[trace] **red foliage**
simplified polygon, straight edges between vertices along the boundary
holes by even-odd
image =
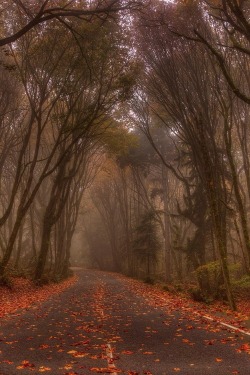
[[[244,299],[243,295],[241,298],[240,296],[237,302],[237,306],[239,311],[243,314],[248,315],[246,316],[250,317],[250,299],[246,297]]]
[[[64,281],[59,284],[51,284],[40,287],[35,286],[32,281],[22,278],[12,278],[12,287],[11,289],[1,286],[0,289],[0,318],[7,314],[12,313],[20,309],[27,308],[37,302],[45,301],[52,296],[61,292],[75,283],[76,277],[74,276]]]

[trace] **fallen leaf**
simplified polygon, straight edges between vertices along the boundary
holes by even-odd
[[[130,355],[134,353],[132,351],[128,351],[124,350],[121,352],[121,354]]]
[[[91,368],[90,371],[94,371],[98,373],[118,373],[122,371],[116,368],[112,367],[113,368]]]
[[[35,366],[32,362],[31,364],[28,360],[24,360],[20,363],[22,364],[16,367],[18,369],[30,368],[34,368]]]
[[[40,366],[38,370],[40,372],[52,371],[51,370],[51,368],[43,366]]]
[[[49,348],[49,345],[45,344],[43,344],[39,346],[39,349],[44,349]]]

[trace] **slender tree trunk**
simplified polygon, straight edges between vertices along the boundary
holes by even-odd
[[[39,280],[41,279],[44,272],[45,267],[50,245],[50,237],[52,229],[52,225],[48,220],[46,223],[46,218],[43,227],[41,245],[39,254],[36,267],[34,276],[34,280]]]
[[[70,263],[70,256],[71,242],[74,231],[75,230],[68,229],[67,227],[67,235],[65,251],[61,274],[63,277],[67,277],[69,275]]]
[[[183,279],[183,270],[182,263],[181,259],[178,259],[175,251],[173,249],[172,254],[173,262],[175,266],[175,269],[177,273],[178,280],[182,281]]]
[[[36,244],[36,230],[35,226],[34,213],[32,207],[30,209],[30,215],[31,231],[32,247],[32,252],[35,259],[37,255]]]
[[[164,247],[165,269],[165,276],[166,282],[170,282],[172,278],[171,277],[171,252],[170,231],[170,223],[168,209],[169,211],[168,204],[168,172],[167,168],[163,165],[162,166],[162,172],[163,192],[164,214]]]
[[[4,255],[0,264],[0,276],[3,276],[4,273],[11,257],[15,243],[17,235],[19,231],[20,227],[22,223],[23,215],[22,213],[18,213],[17,215],[17,219],[16,220],[10,236],[9,239]]]
[[[238,224],[236,218],[234,220],[234,224],[237,235],[239,242],[242,253],[243,258],[244,262],[244,267],[246,272],[249,273],[248,263],[246,253],[245,255],[245,250],[242,242],[242,238]]]
[[[24,223],[24,219],[19,230],[18,237],[17,251],[15,263],[15,268],[18,268],[21,254],[22,250],[23,231]]]
[[[219,259],[222,271],[226,292],[227,297],[230,307],[234,310],[236,310],[236,306],[232,290],[230,278],[227,261],[227,254],[226,245],[224,237],[223,228],[221,228],[221,220],[220,215],[221,213],[217,211],[216,204],[216,198],[215,193],[213,187],[210,187],[210,207],[213,226],[214,228],[215,238],[219,255]]]
[[[147,254],[147,276],[150,280],[150,256],[151,255]]]

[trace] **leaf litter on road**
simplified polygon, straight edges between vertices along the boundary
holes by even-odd
[[[123,337],[133,330],[133,322],[135,318],[147,314],[147,310],[141,310],[136,301],[131,306],[127,316],[121,313],[120,301],[124,301],[124,296],[120,297],[101,280],[84,298],[89,299],[89,303],[86,307],[80,295],[74,295],[65,306],[60,321],[52,321],[48,331],[48,337],[35,348],[33,344],[30,348],[34,351],[48,352],[47,359],[53,361],[53,352],[62,353],[63,358],[68,355],[68,363],[60,366],[61,374],[85,375],[84,369],[95,373],[103,373],[144,374],[153,374],[161,360],[157,353],[150,348],[151,337],[158,334],[159,330],[155,329],[154,322],[149,320],[144,329],[145,341],[141,343],[141,347],[128,347]],[[188,334],[200,328],[216,333],[221,330],[213,322],[209,322],[196,315],[192,321],[186,321],[186,316],[191,311],[183,300],[184,307],[179,318],[179,323],[176,327],[174,338],[181,345],[195,346]],[[160,297],[159,291],[134,280],[125,278],[123,282],[126,288],[142,299],[145,306],[159,306],[158,301]],[[233,345],[239,353],[249,353],[249,348],[247,344],[238,345],[234,334],[220,340],[214,339],[203,340],[204,346]],[[163,292],[163,297],[165,301],[164,308],[166,316],[162,315],[162,324],[167,327],[171,324],[171,320],[174,315],[174,311],[179,310],[181,305],[180,298],[174,303],[174,296],[168,298]],[[32,358],[31,362],[24,360],[18,363],[20,372],[24,369],[38,373],[50,371],[54,375],[53,370],[48,363],[37,364]],[[142,354],[146,357],[148,368],[141,371],[133,367],[129,369],[119,365],[119,359],[125,357],[132,361]],[[36,337],[36,324],[31,324],[27,341],[33,342]],[[46,312],[41,310],[36,313],[37,319],[44,320],[50,315],[50,309]],[[15,347],[19,342],[13,337],[5,341],[5,345]],[[171,371],[178,372],[183,371],[177,361]],[[161,344],[167,348],[173,343],[164,340]],[[214,362],[220,366],[221,358],[214,356]],[[75,327],[73,333],[67,330],[74,321]],[[85,365],[85,360],[93,361],[93,366]],[[5,359],[12,366],[13,361]],[[232,373],[237,373],[237,366]],[[103,365],[99,366],[98,362],[102,361]],[[195,366],[194,362],[189,366]],[[112,344],[110,349],[108,343]]]

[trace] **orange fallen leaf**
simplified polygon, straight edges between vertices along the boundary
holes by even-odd
[[[31,363],[27,360],[24,360],[20,363],[22,364],[16,367],[18,369],[30,368],[34,368],[35,366],[35,365]]]
[[[222,358],[216,358],[216,360],[215,358],[216,362],[222,362],[223,361]]]
[[[91,368],[90,371],[94,371],[98,373],[117,373],[122,371],[116,368],[112,367],[113,368]]]
[[[43,344],[39,346],[39,349],[44,349],[49,348],[49,345],[45,344]]]
[[[250,345],[248,344],[242,344],[241,347],[236,351],[240,352],[244,351],[250,354]]]
[[[8,360],[4,360],[1,362],[9,364],[13,364],[13,361]]]
[[[51,370],[51,368],[43,366],[40,366],[38,370],[40,372],[52,371]]]
[[[64,369],[68,370],[72,369],[72,365],[70,364],[66,364],[64,367]]]
[[[72,350],[66,353],[70,354],[74,357],[79,358],[84,357],[89,355],[89,353],[82,352],[74,350]]]
[[[121,352],[121,354],[130,355],[134,353],[132,351],[128,351],[124,350]]]

